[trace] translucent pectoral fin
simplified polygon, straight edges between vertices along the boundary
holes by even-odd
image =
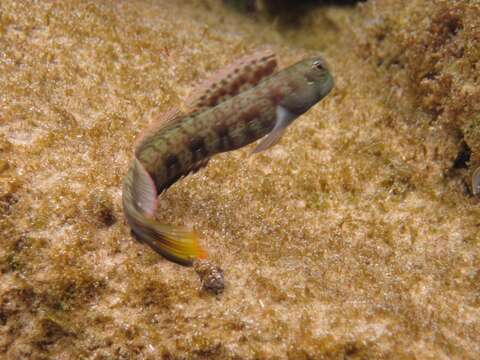
[[[278,143],[285,131],[288,126],[298,115],[293,114],[283,107],[279,105],[276,110],[276,122],[274,127],[268,135],[263,138],[257,146],[251,153],[254,154],[265,150],[273,146]]]
[[[149,174],[141,163],[138,159],[134,159],[133,170],[133,184],[135,185],[132,189],[132,195],[134,204],[138,210],[150,217],[154,216],[157,205],[157,193],[155,185],[153,180]]]
[[[252,154],[253,154],[266,150],[271,147],[278,143],[282,136],[284,132],[286,127],[275,127],[267,136],[262,139],[262,140],[252,152]]]

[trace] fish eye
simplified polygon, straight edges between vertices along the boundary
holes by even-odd
[[[325,68],[323,62],[320,60],[315,60],[312,65],[312,68],[319,70],[325,70]]]

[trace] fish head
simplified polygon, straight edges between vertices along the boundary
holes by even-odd
[[[329,69],[325,61],[322,57],[319,56],[306,60],[304,76],[310,89],[313,93],[312,97],[313,97],[315,102],[317,102],[327,95],[332,89],[334,85],[334,81]]]
[[[316,56],[302,61],[294,65],[289,69],[288,76],[293,89],[290,93],[286,94],[282,101],[282,105],[293,113],[300,115],[305,112],[322,99],[331,91],[334,85],[334,80],[324,59],[320,56]]]

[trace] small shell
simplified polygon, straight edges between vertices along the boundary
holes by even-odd
[[[225,286],[224,281],[224,274],[222,269],[208,260],[199,260],[194,262],[193,266],[200,278],[203,290],[217,295],[223,292]]]
[[[477,196],[478,195],[480,194],[480,167],[479,167],[473,172],[472,179],[472,189],[473,195]]]

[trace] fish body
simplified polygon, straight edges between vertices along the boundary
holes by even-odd
[[[261,56],[254,57],[254,64],[247,65],[243,63],[214,78],[199,95],[187,101],[191,111],[186,113],[172,112],[160,123],[153,124],[139,142],[135,151],[135,158],[124,181],[123,196],[124,212],[135,236],[148,244],[158,252],[169,259],[183,265],[191,265],[195,260],[206,257],[206,253],[200,247],[195,233],[185,229],[161,224],[154,219],[157,195],[165,190],[181,177],[193,172],[206,165],[209,159],[216,154],[237,149],[263,138],[253,152],[263,151],[278,142],[287,126],[329,93],[333,86],[333,79],[322,58],[316,57],[304,60],[270,76],[276,64],[271,54],[263,52]],[[246,70],[254,73],[251,77],[245,75]]]

